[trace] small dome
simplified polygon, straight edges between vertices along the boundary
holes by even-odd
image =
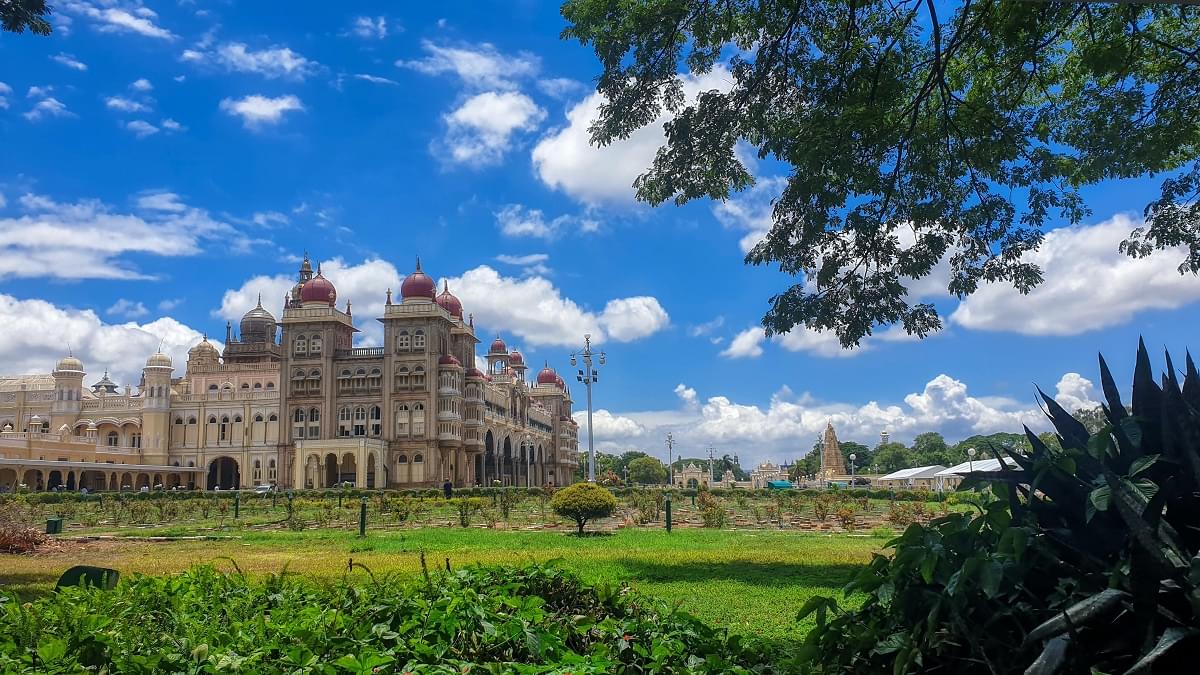
[[[558,378],[557,374],[553,369],[549,367],[548,362],[538,374],[537,379],[537,384],[555,384],[562,378]]]
[[[459,366],[461,365],[457,358],[450,354],[446,354],[439,358],[439,365],[455,366]]]
[[[55,370],[63,372],[83,372],[84,368],[82,361],[72,355],[70,355],[59,360],[56,365]]]
[[[518,350],[514,350],[509,354],[510,362],[511,367],[517,367],[524,368],[524,363],[522,354]]]
[[[261,295],[259,293],[257,305],[245,314],[240,321],[240,333],[242,342],[260,342],[273,341],[276,325],[275,317],[262,306]]]
[[[565,383],[563,379],[560,375],[556,375],[556,385],[561,389],[565,389]]]
[[[168,368],[174,367],[169,356],[168,356],[160,351],[153,354],[146,360],[146,368],[155,368],[159,367]]]
[[[319,265],[316,276],[304,283],[300,291],[300,299],[302,303],[315,302],[321,302],[333,307],[336,300],[336,290],[333,284],[327,279],[323,277]]]
[[[206,335],[200,343],[189,350],[189,359],[199,356],[217,358],[219,355],[217,349],[208,341]]]
[[[444,290],[436,299],[437,304],[453,316],[461,320],[463,316],[463,310],[461,301],[448,290],[448,282],[444,282]]]
[[[420,298],[427,298],[434,301],[436,294],[436,286],[434,280],[423,272],[418,258],[416,264],[416,269],[403,280],[401,287],[401,292],[402,298],[406,300]]]
[[[489,347],[489,354],[507,354],[508,350],[506,344],[498,335]]]
[[[466,371],[466,377],[469,378],[484,379],[485,377],[484,373],[477,368],[474,367]]]
[[[97,424],[96,426],[95,422],[89,421],[86,428],[90,431],[95,431],[97,428]]]

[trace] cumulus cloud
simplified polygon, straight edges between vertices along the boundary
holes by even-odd
[[[130,255],[142,255],[172,257],[195,255],[200,252],[203,244],[218,238],[235,249],[243,248],[244,238],[229,225],[211,217],[207,211],[186,205],[172,192],[156,192],[142,195],[138,201],[138,212],[120,212],[97,200],[83,200],[72,203],[57,202],[46,196],[27,194],[17,200],[19,215],[0,218],[0,277],[83,279],[93,278],[124,279],[148,279],[126,258]]]
[[[713,205],[713,212],[716,217],[726,228],[746,232],[739,242],[742,253],[747,253],[765,237],[772,227],[773,221],[772,217],[773,201],[779,197],[787,183],[787,179],[782,177],[759,178],[754,186],[742,194]]]
[[[121,96],[112,96],[105,99],[106,106],[110,109],[125,112],[141,112],[149,110],[148,106],[140,102]]]
[[[219,105],[219,109],[231,115],[241,118],[245,127],[249,129],[254,129],[269,125],[278,124],[287,112],[305,110],[300,99],[293,95],[287,95],[273,98],[260,95],[249,95],[239,99],[224,98]]]
[[[757,358],[763,354],[762,342],[766,339],[765,332],[761,327],[752,327],[739,332],[731,341],[727,348],[721,352],[721,356],[728,358]]]
[[[595,430],[594,437],[605,439],[610,438],[635,439],[640,438],[646,434],[646,427],[627,417],[616,415],[605,409],[593,410],[592,418]],[[573,417],[580,427],[580,438],[586,438],[588,431],[587,411],[575,412]]]
[[[451,46],[441,45],[425,40],[421,46],[426,55],[418,59],[396,61],[395,65],[429,75],[453,74],[467,87],[478,90],[508,90],[515,89],[519,80],[536,75],[540,68],[540,61],[535,55],[523,52],[515,55],[507,55],[500,52],[491,44]]]
[[[582,93],[588,87],[581,82],[568,78],[548,78],[544,79],[539,79],[536,84],[539,90],[553,98],[562,100],[569,98],[578,93]]]
[[[174,132],[187,130],[184,126],[175,120],[170,118],[164,118],[160,123],[162,129]]]
[[[1118,215],[1102,223],[1056,229],[1047,234],[1039,250],[1026,255],[1024,260],[1040,265],[1045,280],[1025,296],[1005,284],[986,284],[959,304],[949,319],[954,323],[973,330],[1007,331],[1028,335],[1072,335],[1125,323],[1142,311],[1174,309],[1200,300],[1200,278],[1192,274],[1179,275],[1177,268],[1186,254],[1181,247],[1161,251],[1147,258],[1135,259],[1118,252],[1118,244],[1144,222],[1122,215]]]
[[[147,78],[139,78],[130,84],[129,87],[135,91],[146,93],[153,90],[153,86]]]
[[[68,0],[55,8],[89,19],[97,31],[108,33],[132,33],[148,37],[170,41],[176,39],[176,35],[154,22],[158,17],[154,11],[136,2],[124,2],[120,0],[103,0],[99,2],[89,2],[77,0]]]
[[[519,255],[521,256],[502,254],[495,257],[497,261],[507,264],[524,266],[547,262],[549,258],[549,254],[540,253],[535,254]]]
[[[635,193],[632,185],[636,177],[648,170],[659,147],[665,143],[664,126],[671,116],[664,113],[654,122],[631,134],[629,138],[601,147],[592,146],[588,129],[598,115],[603,99],[598,93],[592,93],[582,101],[569,108],[566,113],[566,124],[544,135],[531,152],[536,175],[546,186],[562,191],[576,200],[592,206],[606,203],[629,204],[633,202]],[[731,76],[724,68],[718,67],[701,76],[681,75],[685,94],[690,100],[700,92],[716,89],[729,89]]]
[[[107,308],[106,313],[112,315],[128,318],[139,318],[148,315],[149,311],[143,303],[139,301],[133,301],[123,298],[119,298],[114,304]]]
[[[526,236],[547,239],[552,239],[567,229],[574,229],[581,233],[594,232],[599,229],[599,223],[594,219],[563,214],[549,220],[540,209],[527,208],[519,204],[507,204],[494,214],[497,225],[504,235],[512,237]]]
[[[71,54],[60,52],[59,54],[49,57],[54,61],[66,67],[82,72],[87,71],[88,68],[86,64],[78,60]]]
[[[147,137],[159,133],[159,128],[143,120],[134,120],[126,123],[125,128],[133,133],[139,139]]]
[[[651,335],[669,326],[669,316],[656,298],[648,296],[639,296],[612,300],[608,302],[600,316],[601,323],[605,328],[610,339],[620,342],[627,342]]]
[[[0,293],[0,322],[12,329],[0,332],[0,361],[11,374],[47,373],[52,370],[57,359],[67,354],[68,348],[84,362],[89,378],[86,383],[99,379],[101,372],[107,367],[113,380],[119,383],[136,383],[147,357],[157,351],[161,342],[164,353],[172,358],[177,372],[181,372],[186,360],[187,350],[202,338],[200,332],[169,317],[163,317],[147,323],[105,323],[93,310],[61,307],[41,299],[20,299]]]
[[[1,81],[0,82],[0,109],[7,109],[9,106],[6,96],[11,95],[12,91],[11,87],[7,84]]]
[[[301,80],[317,71],[318,64],[287,47],[275,46],[259,50],[255,50],[240,42],[229,42],[218,46],[215,50],[191,49],[185,50],[181,56],[182,60],[204,65],[210,64],[231,72],[256,74],[268,79],[280,79]]]
[[[518,92],[503,92],[489,91],[472,96],[443,118],[447,128],[444,143],[447,153],[444,158],[451,163],[475,166],[487,166],[499,163],[511,148],[516,134],[535,130],[545,116],[545,111],[526,95]]]
[[[360,16],[355,18],[350,29],[350,33],[358,37],[365,39],[384,39],[389,33],[389,27],[386,17],[382,16],[373,17],[365,16]],[[393,26],[390,30],[394,31],[396,30]]]
[[[66,105],[54,97],[46,97],[37,102],[31,109],[23,114],[25,118],[31,121],[38,121],[47,118],[58,118],[75,117],[74,113],[68,110]]]
[[[856,348],[849,349],[843,348],[835,332],[827,331],[816,331],[799,324],[789,332],[775,335],[770,339],[771,343],[791,352],[800,352],[823,358],[847,358],[856,356],[875,347],[880,342],[894,342],[915,340],[916,338],[907,334],[900,326],[893,327],[874,335],[865,337]],[[750,327],[738,333],[720,355],[730,358],[757,358],[763,354],[763,345],[767,340],[764,329],[760,327]]]
[[[941,433],[951,442],[971,435],[1021,431],[1023,424],[1038,432],[1050,427],[1033,398],[1023,402],[1003,397],[981,397],[972,395],[964,382],[942,373],[897,403],[820,401],[808,393],[797,396],[785,385],[764,405],[742,402],[718,394],[702,399],[695,389],[681,383],[673,389],[680,405],[676,409],[615,412],[605,411],[605,422],[596,421],[597,448],[609,452],[638,447],[657,455],[662,453],[661,442],[670,431],[683,455],[713,443],[721,453],[739,454],[745,467],[765,461],[791,461],[808,453],[828,422],[833,424],[840,439],[875,445],[881,431],[888,430],[893,439],[908,442],[919,433],[930,431]],[[1069,409],[1094,405],[1090,398],[1095,393],[1091,383],[1074,372],[1062,376],[1055,390],[1057,399]],[[584,413],[575,413],[575,419],[585,426]]]

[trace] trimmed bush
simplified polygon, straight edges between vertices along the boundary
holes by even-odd
[[[577,533],[581,535],[587,521],[610,516],[618,505],[616,497],[606,489],[596,484],[580,482],[558,491],[551,500],[551,507],[558,515],[575,521],[577,525]]]

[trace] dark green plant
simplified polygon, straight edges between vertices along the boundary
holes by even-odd
[[[582,535],[586,522],[611,515],[618,505],[616,498],[611,492],[597,484],[589,483],[577,483],[556,492],[551,501],[551,507],[558,515],[575,521],[578,534]]]
[[[1156,382],[1144,345],[1139,345],[1129,413],[1105,362],[1100,358],[1106,425],[1094,434],[1047,395],[1041,394],[1060,447],[1047,444],[1027,429],[1031,454],[1000,450],[1011,466],[970,476],[961,489],[986,488],[992,499],[976,503],[974,512],[947,514],[926,525],[912,524],[893,543],[893,556],[878,556],[846,587],[846,593],[866,593],[861,609],[841,614],[831,598],[815,598],[801,614],[817,613],[817,625],[804,646],[816,669],[829,672],[917,672],[936,668],[948,672],[1095,672],[1168,673],[1190,671],[1186,657],[1200,646],[1200,377],[1189,355],[1182,385],[1168,354],[1165,374]]]

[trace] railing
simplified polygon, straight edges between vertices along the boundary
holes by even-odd
[[[279,370],[279,363],[252,363],[250,364],[218,364],[214,366],[194,366],[192,369],[192,374],[236,372],[271,372]]]
[[[279,398],[279,391],[258,391],[222,390],[217,392],[184,394],[173,397],[173,402],[189,403],[193,402],[216,401],[259,400],[270,400]]]
[[[385,355],[385,347],[358,347],[360,348],[340,349],[335,350],[335,358],[358,357],[381,357]]]
[[[134,399],[117,396],[85,400],[81,401],[81,410],[127,410],[142,409],[142,399]]]

